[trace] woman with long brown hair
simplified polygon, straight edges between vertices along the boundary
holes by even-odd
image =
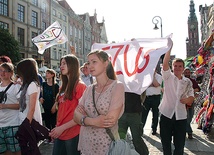
[[[56,155],[79,155],[80,153],[77,149],[77,147],[79,139],[80,125],[77,124],[73,119],[74,111],[78,104],[79,104],[79,100],[82,96],[82,95],[86,88],[86,85],[80,80],[79,63],[79,62],[76,56],[72,54],[70,54],[62,57],[60,61],[61,78],[62,82],[62,86],[61,86],[56,100],[58,104],[57,123],[55,128],[51,130],[50,136],[55,139],[54,142],[53,153],[51,154]]]
[[[122,83],[117,80],[112,64],[107,53],[101,50],[96,50],[88,53],[88,64],[91,75],[96,78],[96,83],[92,85],[88,86],[81,100],[79,105],[75,111],[75,121],[81,125],[80,138],[78,148],[83,155],[106,155],[108,152],[111,141],[112,141],[110,137],[106,132],[106,128],[110,129],[113,135],[116,140],[120,138],[118,131],[118,120],[123,113],[124,109],[124,87]]]

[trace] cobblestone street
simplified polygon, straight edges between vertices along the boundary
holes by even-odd
[[[187,137],[185,147],[185,154],[183,155],[213,155],[214,153],[214,128],[212,129],[210,134],[208,136],[203,133],[202,130],[197,129],[197,124],[193,123],[192,122],[193,136],[194,139],[190,140]],[[159,130],[157,134],[158,135],[152,135],[151,132],[151,128],[150,128],[152,117],[152,113],[150,112],[147,119],[147,122],[144,128],[144,139],[149,149],[150,155],[162,155],[162,147],[160,139]],[[42,155],[51,155],[52,153],[53,144],[44,144],[44,143],[40,145],[40,150]],[[129,135],[128,141],[132,146],[131,138]],[[173,149],[173,144],[172,147]]]

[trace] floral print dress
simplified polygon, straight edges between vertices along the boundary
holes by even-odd
[[[83,155],[103,155],[107,154],[111,140],[109,136],[106,132],[105,128],[101,128],[90,126],[81,126],[78,149],[80,150]],[[117,107],[123,106],[122,111],[121,109],[120,116],[121,116],[124,110],[124,93],[120,93],[125,91],[124,90],[123,84],[115,80],[108,87],[105,91],[101,93],[101,94],[95,91],[95,101],[96,107],[100,114],[107,114],[109,110],[113,110],[119,108]],[[93,101],[92,92],[92,85],[90,85],[86,90],[80,102],[80,105],[83,105],[88,117],[97,117],[98,115],[95,109]],[[119,139],[118,128],[118,124],[117,124],[111,128],[111,130],[113,134],[116,139]]]

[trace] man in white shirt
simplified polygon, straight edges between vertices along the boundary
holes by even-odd
[[[163,62],[162,75],[164,83],[164,91],[162,100],[160,105],[159,110],[161,114],[160,119],[160,134],[163,151],[164,155],[172,155],[171,149],[171,145],[172,137],[173,135],[173,143],[175,147],[173,155],[183,155],[184,151],[185,140],[186,134],[187,114],[186,105],[192,105],[194,98],[194,92],[192,86],[192,82],[187,78],[182,75],[184,68],[184,61],[181,59],[175,58],[172,63],[172,73],[169,66],[169,62],[170,58],[171,48],[165,55]]]
[[[146,97],[144,102],[142,106],[142,119],[143,127],[145,126],[148,114],[151,108],[153,115],[151,129],[152,127],[152,135],[155,135],[157,130],[158,123],[159,111],[158,106],[159,108],[161,97],[161,90],[162,76],[155,71],[154,73],[153,80],[151,84],[146,90]]]
[[[84,85],[88,86],[94,83],[94,79],[90,74],[89,68],[88,67],[88,63],[84,63],[82,67],[80,69],[82,73],[81,76],[81,80],[86,84]]]

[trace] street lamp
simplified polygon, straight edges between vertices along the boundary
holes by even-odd
[[[152,23],[156,26],[152,29],[156,30],[159,29],[157,25],[158,25],[159,21],[160,22],[161,32],[161,39],[163,37],[162,28],[162,18],[159,16],[154,16],[152,20]],[[165,54],[163,54],[160,58],[159,63],[158,61],[158,66],[160,67],[157,67],[157,71],[159,74],[161,69],[160,65],[163,61]]]
[[[162,18],[159,16],[154,16],[152,20],[152,23],[156,25],[155,26],[153,29],[155,30],[159,29],[157,25],[158,25],[159,21],[160,22],[161,30],[161,39],[163,37],[162,26]]]

